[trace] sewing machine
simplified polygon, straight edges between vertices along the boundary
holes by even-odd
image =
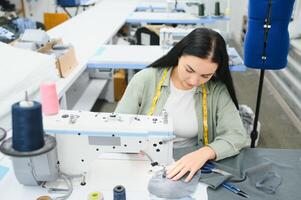
[[[23,42],[29,42],[33,43],[38,47],[36,48],[40,48],[46,45],[46,43],[50,41],[50,38],[45,31],[37,29],[26,29],[22,36],[21,35],[20,41]]]
[[[163,49],[167,49],[173,46],[181,40],[187,35],[195,29],[194,27],[175,27],[177,28],[169,27],[164,27],[160,29],[160,45]],[[217,29],[212,29],[219,33],[221,34],[221,31]]]
[[[192,31],[195,29],[193,28],[178,28],[164,27],[160,29],[160,45],[163,49],[167,49],[173,46],[187,35]]]
[[[170,12],[174,11],[181,10],[181,9],[188,13],[192,14],[193,15],[198,16],[199,12],[199,5],[203,3],[205,3],[199,0],[166,0],[167,6],[167,11]]]
[[[173,145],[172,141],[174,137],[173,132],[173,126],[166,113],[162,116],[150,116],[108,113],[101,113],[82,111],[61,110],[57,115],[49,116],[44,116],[43,121],[46,134],[54,134],[57,142],[57,146],[59,165],[61,171],[70,174],[77,174],[87,172],[90,166],[95,160],[99,161],[109,159],[141,161],[147,162],[149,166],[154,165],[166,165],[172,162],[172,153]]]

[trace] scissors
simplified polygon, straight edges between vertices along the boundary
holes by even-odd
[[[215,173],[220,174],[225,176],[229,176],[232,175],[232,174],[223,170],[216,168],[216,167],[212,162],[209,162],[205,163],[201,169],[201,173],[209,174],[210,173]]]
[[[215,173],[220,174],[226,176],[232,175],[232,174],[223,170],[216,168],[216,166],[211,162],[206,162],[201,169],[201,173],[209,174],[210,173]],[[243,197],[247,198],[249,197],[248,194],[241,190],[236,186],[232,184],[226,182],[222,184],[223,187],[228,190],[234,193]]]

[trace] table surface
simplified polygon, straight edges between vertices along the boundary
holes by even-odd
[[[154,46],[132,45],[103,45],[98,49],[93,57],[88,61],[87,66],[89,68],[103,68],[126,69],[142,69],[156,60],[168,52],[168,49],[162,49],[161,46]],[[232,71],[246,71],[246,67],[243,65],[238,65],[236,66],[232,66],[230,67]],[[237,58],[241,60],[241,64],[243,62],[234,48],[229,48],[228,51],[230,55],[234,55],[239,57]]]
[[[148,182],[155,170],[150,171],[151,168],[148,161],[110,160],[102,160],[98,159],[91,167],[86,177],[86,186],[80,186],[81,178],[73,179],[73,191],[71,195],[68,199],[79,200],[87,199],[89,194],[92,192],[102,192],[105,200],[113,200],[113,188],[117,185],[123,185],[126,189],[126,193],[127,199],[150,199],[150,195],[147,189]],[[57,196],[60,195],[49,194],[46,189],[39,186],[25,186],[20,184],[15,177],[10,159],[0,153],[0,175],[1,173],[1,168],[5,168],[8,170],[0,179],[1,200],[20,199],[35,199],[42,195]],[[192,196],[197,200],[207,200],[207,193],[205,184],[200,183]],[[67,188],[62,182],[56,182],[51,184],[47,184],[47,187],[52,187]]]
[[[176,24],[210,24],[214,23],[218,20],[229,20],[229,18],[224,16],[219,16],[215,17],[211,16],[205,17],[200,17],[192,15],[193,14],[178,12],[133,12],[127,17],[126,22],[129,23],[155,23]]]

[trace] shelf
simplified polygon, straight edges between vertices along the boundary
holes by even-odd
[[[107,80],[99,79],[91,79],[88,85],[85,90],[72,109],[75,110],[81,110],[90,111],[97,99],[105,87],[107,83]]]

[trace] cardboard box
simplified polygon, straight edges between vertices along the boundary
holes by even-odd
[[[65,51],[64,54],[60,55],[57,59],[56,62],[56,66],[58,73],[59,76],[63,78],[67,77],[74,69],[78,64],[75,54],[75,49],[72,47],[71,47]],[[43,47],[38,50],[38,52],[48,54],[53,52],[52,47],[57,44],[63,44],[61,39],[54,39],[48,43]]]
[[[56,60],[56,65],[57,73],[59,77],[64,78],[68,76],[74,69],[78,64],[75,54],[75,50],[74,47],[71,47],[65,51],[64,54],[60,55]],[[60,39],[52,39],[51,41],[45,44],[46,45],[42,47],[35,51],[45,54],[52,54],[54,53],[52,47],[57,44],[63,44],[62,40]],[[18,39],[10,43],[13,47],[16,43],[16,42],[21,41]]]
[[[114,87],[114,93],[115,101],[119,101],[122,97],[124,93],[127,86],[127,83],[125,70],[119,70],[113,75]]]

